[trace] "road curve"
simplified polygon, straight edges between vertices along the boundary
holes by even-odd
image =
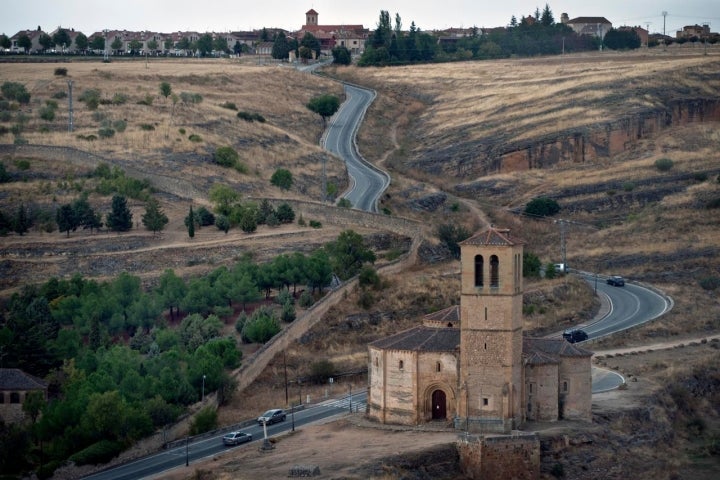
[[[342,196],[350,201],[353,207],[357,209],[372,212],[378,212],[377,205],[380,197],[390,183],[390,178],[387,173],[372,165],[363,158],[357,150],[356,139],[356,133],[365,115],[367,109],[377,95],[374,91],[347,84],[344,85],[346,99],[332,118],[330,123],[320,142],[325,149],[343,159],[346,163],[351,182],[350,188]]]

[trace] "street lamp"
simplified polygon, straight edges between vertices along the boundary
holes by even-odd
[[[201,400],[202,398],[202,403],[204,403],[204,398],[205,380],[206,376],[207,375],[203,374],[202,379],[202,395]]]

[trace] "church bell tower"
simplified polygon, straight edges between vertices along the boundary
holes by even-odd
[[[488,432],[507,433],[518,426],[521,416],[522,351],[523,241],[512,236],[509,230],[491,227],[461,242],[461,296],[460,309],[461,321],[459,395],[459,406],[455,424],[457,429],[480,433]]]

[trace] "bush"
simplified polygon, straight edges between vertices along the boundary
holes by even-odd
[[[312,381],[316,383],[323,384],[327,382],[329,378],[333,377],[336,373],[335,366],[331,361],[327,360],[322,360],[315,362],[311,365],[311,377]]]
[[[102,440],[70,456],[69,460],[73,462],[77,465],[96,464],[94,465],[106,463],[123,451],[124,447],[122,443],[116,441]]]
[[[470,233],[463,225],[443,224],[438,227],[437,231],[437,235],[439,239],[448,249],[450,251],[454,258],[460,258],[460,251],[459,242],[460,242],[470,237]]]
[[[307,225],[307,224],[302,215],[301,213],[298,219],[297,223],[299,226],[303,226],[303,227]]]
[[[154,125],[145,123],[141,123],[140,126],[141,130],[147,131],[151,131],[155,130],[155,129]]]
[[[364,265],[360,271],[358,280],[361,287],[371,287],[377,290],[381,288],[382,284],[381,280],[377,272],[373,267],[369,265]]]
[[[57,99],[63,99],[67,98],[68,94],[63,90],[61,91],[55,92],[52,96],[52,98]]]
[[[15,166],[18,170],[25,171],[29,170],[31,166],[29,160],[25,159],[18,159],[20,160],[15,160],[14,163]]]
[[[720,277],[705,277],[707,278],[700,279],[698,283],[704,290],[715,290],[720,288]]]
[[[271,177],[270,181],[272,185],[276,186],[284,190],[289,190],[293,183],[293,178],[292,174],[289,170],[280,168],[275,171]]]
[[[191,142],[193,142],[197,143],[202,142],[202,137],[199,135],[195,134],[191,134],[188,138]]]
[[[286,203],[282,203],[277,207],[276,215],[280,223],[287,224],[292,223],[295,217],[295,213],[290,205]]]
[[[112,123],[113,128],[117,131],[121,133],[124,132],[127,126],[127,122],[124,120],[117,120]]]
[[[191,423],[189,431],[190,435],[196,435],[213,430],[217,427],[217,411],[211,407],[206,407],[200,410]]]
[[[265,123],[266,122],[265,118],[261,115],[257,113],[253,113],[242,111],[241,111],[237,113],[237,117],[243,120],[250,122],[257,121],[261,123]]]
[[[84,102],[89,110],[95,110],[99,107],[101,95],[100,90],[94,89],[86,89],[78,98],[79,101]]]
[[[129,100],[128,96],[122,93],[115,93],[111,101],[112,105],[122,105],[128,102],[128,98]]]
[[[21,104],[28,104],[30,100],[30,94],[24,85],[16,82],[4,82],[0,87],[3,97],[8,100],[14,100]]]
[[[667,158],[663,158],[656,160],[654,165],[658,170],[662,172],[669,171],[674,166],[674,162],[671,159]]]
[[[220,105],[220,107],[228,109],[237,111],[237,107],[235,103],[227,101]]]
[[[338,207],[343,208],[352,208],[352,204],[350,200],[346,198],[342,198],[337,202]]]
[[[314,220],[310,220],[309,222],[309,226],[312,228],[318,229],[322,227],[322,226],[321,222]]]
[[[298,300],[298,303],[300,307],[304,308],[308,308],[313,305],[314,301],[313,297],[312,296],[309,291],[305,290],[301,293],[301,294]]]
[[[55,68],[54,75],[59,76],[66,76],[67,74],[67,68],[61,67]]]
[[[239,154],[233,147],[227,146],[217,148],[213,156],[214,162],[222,166],[226,167],[231,168],[235,166],[239,160]]]
[[[286,323],[290,323],[294,321],[297,317],[294,305],[290,302],[287,302],[282,305],[281,316],[281,320]]]
[[[531,252],[523,252],[523,276],[530,278],[540,278],[541,262],[537,255]]]
[[[635,184],[632,182],[624,182],[622,186],[623,190],[628,192],[634,190],[635,188]]]
[[[115,132],[116,131],[111,128],[107,127],[103,127],[98,130],[98,134],[100,138],[110,138],[114,136]]]
[[[203,98],[200,94],[195,93],[181,92],[180,97],[181,101],[186,104],[198,104],[202,102]]]
[[[56,109],[48,106],[47,106],[40,108],[39,114],[40,118],[46,121],[50,122],[54,121],[55,117],[55,113]]]
[[[154,99],[153,95],[147,94],[146,93],[145,97],[138,101],[137,104],[142,105],[148,106],[152,106]]]
[[[554,215],[560,211],[560,207],[556,200],[546,197],[539,197],[530,201],[526,206],[524,212],[526,215],[545,217]]]

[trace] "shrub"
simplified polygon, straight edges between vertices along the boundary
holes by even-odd
[[[128,102],[128,96],[122,93],[115,93],[111,101],[112,105],[122,105]]]
[[[12,118],[12,116],[11,112],[7,111],[0,111],[0,121],[5,122],[9,122]]]
[[[195,93],[181,92],[180,97],[181,101],[186,104],[198,104],[202,102],[203,98],[200,94]]]
[[[697,181],[702,182],[706,181],[708,178],[708,174],[705,172],[697,172],[693,174],[693,178]]]
[[[343,208],[351,208],[352,206],[352,204],[350,200],[346,198],[342,198],[337,202],[338,207]]]
[[[154,99],[153,95],[147,94],[146,93],[145,97],[138,101],[137,104],[142,105],[148,106],[152,106]]]
[[[294,321],[297,317],[296,312],[294,305],[290,302],[287,302],[282,305],[281,314],[281,320],[286,323],[290,323]]]
[[[658,170],[662,172],[669,171],[674,166],[674,162],[671,159],[667,158],[663,158],[656,160],[654,165]]]
[[[720,288],[720,277],[706,277],[699,280],[699,285],[705,290],[715,290]]]
[[[29,160],[25,159],[21,159],[19,160],[15,160],[14,163],[15,166],[18,170],[25,171],[29,170],[31,165],[30,164]]]
[[[372,292],[368,290],[362,290],[359,296],[357,303],[358,306],[366,310],[372,307],[376,303],[376,299]]]
[[[185,135],[186,131],[184,128],[179,128],[178,132],[182,135]]]
[[[309,226],[312,228],[318,229],[322,227],[322,226],[321,222],[314,220],[310,220],[309,222]]]
[[[531,252],[523,252],[523,276],[531,278],[540,278],[541,261],[537,255]]]
[[[234,167],[239,160],[239,154],[233,147],[227,146],[217,148],[213,155],[213,159],[215,163],[222,166],[230,168]]]
[[[59,76],[66,76],[67,74],[67,68],[63,67],[59,67],[54,69],[54,75]]]
[[[270,181],[272,185],[276,186],[284,190],[289,190],[293,183],[293,178],[292,174],[289,170],[280,168],[275,171],[271,177]]]
[[[213,430],[217,427],[217,411],[212,407],[206,407],[201,410],[198,413],[192,421],[189,431],[190,435],[195,435]]]
[[[298,304],[303,308],[308,308],[313,305],[314,301],[313,297],[312,296],[309,291],[305,290],[301,293],[301,294],[298,300]]]
[[[117,131],[121,133],[124,132],[127,126],[127,122],[124,120],[117,120],[112,123],[113,128]]]
[[[197,143],[202,142],[202,138],[200,135],[194,134],[192,134],[187,138],[191,141]]]
[[[312,381],[316,383],[323,384],[327,382],[329,378],[334,376],[336,371],[334,365],[331,361],[327,360],[319,360],[321,361],[314,362],[311,366],[311,377]]]
[[[92,134],[86,135],[78,134],[77,137],[79,139],[89,141],[93,141],[97,140],[98,137],[96,135]]]
[[[381,280],[377,272],[373,267],[369,265],[364,265],[359,274],[358,280],[361,287],[371,287],[379,291],[382,285]]]
[[[276,213],[278,219],[281,223],[285,224],[292,223],[295,217],[295,213],[290,205],[286,203],[283,203],[278,206]]]
[[[530,201],[526,206],[524,212],[528,215],[545,217],[554,215],[560,211],[560,207],[556,200],[546,197],[539,197]]]
[[[52,96],[52,98],[57,99],[63,99],[67,98],[68,94],[63,90],[61,91],[55,92]]]
[[[261,123],[265,123],[266,122],[265,118],[261,115],[257,113],[253,113],[242,111],[241,111],[237,113],[237,117],[248,122],[250,122],[257,121]]]
[[[141,123],[140,126],[141,130],[147,131],[151,131],[155,130],[155,129],[154,125],[145,123]]]
[[[78,465],[95,464],[102,464],[106,463],[119,454],[124,449],[122,443],[120,442],[108,440],[102,440],[78,452],[69,457],[69,460]]]
[[[463,225],[447,224],[443,224],[438,227],[437,231],[437,235],[440,241],[446,246],[453,256],[455,258],[460,258],[460,251],[459,242],[460,242],[470,237],[470,233]]]
[[[111,128],[107,127],[103,127],[98,130],[98,136],[101,138],[110,138],[114,136],[115,132],[116,131]]]
[[[21,104],[28,104],[30,100],[30,94],[24,85],[16,82],[4,82],[0,87],[3,97],[8,100],[14,100]]]
[[[303,226],[303,227],[307,225],[307,224],[302,215],[301,213],[298,219],[297,223],[299,226]]]
[[[237,107],[235,103],[227,101],[220,105],[220,107],[228,109],[237,111]]]
[[[624,191],[631,191],[635,189],[635,184],[632,182],[627,182],[623,183],[622,187]]]
[[[54,121],[55,117],[55,113],[56,109],[48,106],[47,106],[40,108],[39,114],[40,118],[44,120],[49,122]]]
[[[78,98],[79,101],[84,102],[89,110],[96,110],[100,103],[101,94],[99,89],[86,89]]]

